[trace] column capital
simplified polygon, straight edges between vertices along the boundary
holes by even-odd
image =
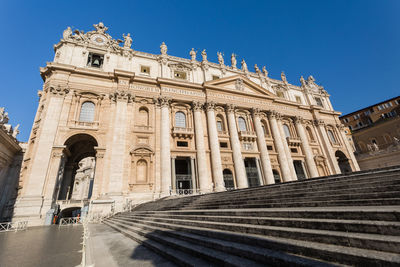
[[[169,107],[171,101],[172,100],[165,96],[161,96],[157,99],[159,104],[162,107]]]
[[[256,117],[260,116],[261,110],[258,108],[252,108],[251,111],[252,114]]]
[[[49,92],[54,95],[58,95],[63,96],[67,95],[70,91],[71,90],[67,87],[62,88],[59,84],[57,87],[50,86],[52,87],[49,88]]]
[[[211,101],[209,103],[208,101],[205,105],[207,111],[210,111],[215,109],[215,102]]]
[[[293,116],[292,119],[294,123],[296,123],[303,124],[304,122],[304,118],[300,116]]]
[[[268,118],[273,119],[271,118],[279,119],[277,120],[281,119],[281,114],[273,110],[269,110],[265,113],[267,113]]]
[[[342,124],[336,124],[336,127],[340,130],[338,131],[343,131],[345,126]]]
[[[325,122],[323,120],[319,119],[315,119],[313,122],[315,126],[325,126]]]
[[[231,104],[226,104],[225,108],[226,112],[230,113],[234,113],[235,109],[235,105]]]
[[[131,103],[135,98],[134,94],[132,94],[126,91],[125,91],[118,90],[113,93],[110,93],[109,96],[110,99],[115,102],[120,101],[127,101],[127,103]]]
[[[199,101],[193,101],[192,104],[192,109],[195,111],[201,111],[203,109],[204,103]]]

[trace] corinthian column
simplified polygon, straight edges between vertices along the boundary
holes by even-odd
[[[281,120],[281,116],[279,116],[278,119],[278,126],[281,134],[282,140],[288,163],[288,166],[290,170],[291,174],[291,179],[292,181],[297,180],[297,175],[294,168],[294,164],[293,161],[286,136],[284,131],[283,129],[283,125]]]
[[[271,130],[274,141],[278,154],[278,159],[280,166],[281,171],[283,180],[284,182],[291,181],[291,172],[289,168],[288,162],[284,148],[284,146],[276,118],[276,117],[280,115],[276,112],[274,111],[269,111],[268,114],[269,121],[271,126]]]
[[[257,142],[260,153],[261,160],[263,172],[265,176],[266,182],[268,184],[273,184],[275,183],[270,160],[265,139],[265,134],[262,128],[258,109],[253,109],[252,111],[255,128],[257,136]]]
[[[226,109],[228,120],[231,144],[233,154],[234,166],[236,175],[236,179],[238,188],[248,188],[248,183],[244,163],[243,158],[241,152],[241,147],[239,139],[236,125],[236,121],[234,111],[234,105],[226,105]]]
[[[341,172],[332,147],[328,138],[325,127],[325,124],[323,120],[314,120],[314,124],[316,125],[323,144],[322,144],[326,152],[326,155],[334,173],[331,174],[340,174]]]
[[[311,149],[309,145],[308,138],[305,132],[304,128],[302,124],[303,120],[300,116],[297,116],[293,118],[295,123],[295,126],[301,140],[301,145],[305,155],[305,160],[311,177],[317,177],[319,176],[314,159],[314,157]]]
[[[211,156],[212,174],[214,178],[214,191],[224,191],[225,189],[223,177],[221,158],[219,146],[219,142],[214,111],[215,105],[212,101],[206,104],[207,114],[208,127],[209,143],[211,152]]]
[[[161,134],[161,141],[160,139],[161,150],[161,196],[165,196],[170,194],[169,190],[171,189],[171,166],[170,143],[170,116],[169,106],[170,100],[165,97],[160,97],[159,100],[161,107],[161,128],[160,126]]]
[[[207,168],[205,148],[204,140],[203,123],[202,116],[203,104],[199,102],[193,102],[192,104],[194,112],[195,130],[195,136],[197,155],[197,163],[198,167],[199,181],[200,193],[207,193],[211,191],[211,181],[207,173]]]

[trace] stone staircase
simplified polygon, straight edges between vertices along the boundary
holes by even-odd
[[[131,212],[122,213],[108,219],[104,223],[146,246],[179,265],[190,266],[216,265],[247,266],[275,265],[328,266],[336,265],[379,266],[400,266],[400,166],[395,167],[355,173],[347,175],[338,175],[226,192],[154,201],[140,205]]]

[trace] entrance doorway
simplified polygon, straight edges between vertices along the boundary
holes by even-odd
[[[338,162],[339,167],[341,171],[342,174],[352,172],[351,165],[350,167],[349,161],[345,154],[342,151],[338,150],[337,150],[335,154],[336,157]]]
[[[244,162],[245,164],[245,168],[249,187],[253,187],[260,186],[260,182],[258,170],[256,160],[256,158],[245,158]]]
[[[233,175],[230,169],[224,169],[223,172],[223,177],[226,190],[232,190],[236,189],[234,187]]]
[[[179,158],[175,159],[175,169],[176,185],[177,193],[181,195],[182,194],[192,194],[193,185],[192,182],[192,173],[190,161],[190,157],[187,157],[183,158]]]
[[[298,180],[305,180],[306,178],[305,172],[304,170],[302,161],[298,160],[294,160],[293,162],[295,170]]]
[[[281,183],[280,175],[278,171],[274,169],[272,170],[273,174],[275,183]]]

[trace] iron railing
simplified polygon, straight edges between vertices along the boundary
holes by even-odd
[[[177,195],[189,195],[198,194],[199,192],[199,190],[197,189],[175,189],[171,190],[171,195],[173,192]]]
[[[13,231],[25,230],[27,229],[28,221],[21,221],[17,222],[12,222],[0,223],[0,232]]]
[[[83,219],[80,217],[64,217],[66,218],[61,218],[59,222],[59,226],[74,225],[82,224],[83,223]]]

